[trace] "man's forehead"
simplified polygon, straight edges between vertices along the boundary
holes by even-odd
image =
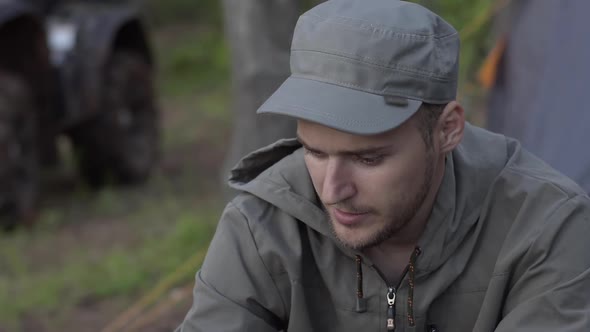
[[[395,144],[397,134],[393,131],[375,135],[360,135],[344,132],[315,123],[302,120],[299,120],[297,127],[297,136],[299,140],[305,147],[317,150],[328,152],[348,153],[367,152],[374,150],[380,150],[389,148]]]
[[[321,138],[346,139],[358,142],[374,142],[386,140],[390,140],[393,138],[402,136],[409,131],[408,129],[416,126],[409,125],[412,119],[410,119],[398,127],[382,133],[370,135],[361,135],[347,132],[336,129],[314,122],[298,119],[297,122],[297,132],[298,136],[304,136],[304,138],[310,136]]]

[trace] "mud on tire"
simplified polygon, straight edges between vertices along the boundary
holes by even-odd
[[[0,70],[0,228],[8,229],[15,226],[21,221],[25,221],[32,217],[36,208],[39,192],[39,174],[38,153],[36,143],[36,121],[32,99],[32,93],[24,80],[16,75]]]
[[[155,99],[151,67],[141,55],[128,51],[119,51],[114,53],[107,65],[104,78],[102,107],[98,115],[89,121],[82,124],[72,130],[71,136],[80,172],[87,182],[95,188],[107,183],[128,184],[140,183],[146,180],[155,164],[158,156],[158,114]]]

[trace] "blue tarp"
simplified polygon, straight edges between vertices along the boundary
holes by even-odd
[[[515,0],[520,4],[511,8],[510,19],[501,27],[508,37],[506,50],[500,64],[497,80],[491,95],[487,125],[489,129],[519,139],[527,149],[579,183],[588,193],[590,190],[590,104],[586,99],[590,94],[590,0]]]

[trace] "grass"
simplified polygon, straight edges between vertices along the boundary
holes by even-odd
[[[0,255],[0,259],[4,262],[3,271],[4,276],[0,281],[0,321],[16,327],[16,321],[23,312],[51,313],[56,311],[65,312],[70,308],[90,298],[96,300],[112,296],[131,295],[148,288],[160,277],[172,272],[194,253],[207,246],[217,218],[218,208],[196,209],[192,213],[187,206],[178,213],[176,201],[168,204],[158,205],[157,209],[147,207],[130,216],[126,222],[140,231],[138,244],[127,247],[119,247],[115,244],[104,253],[98,256],[92,252],[94,248],[77,247],[75,251],[60,254],[62,263],[40,269],[20,257],[19,253],[25,252],[30,234],[22,233],[13,237],[11,246],[6,246]],[[162,232],[154,230],[163,228],[155,223],[155,219],[146,224],[144,214],[158,214],[160,222],[165,221],[171,226],[170,230]],[[49,246],[60,236],[48,232],[41,235],[41,240]],[[183,280],[189,280],[194,276],[186,275]],[[169,219],[170,214],[176,215]]]
[[[75,194],[65,206],[48,207],[44,212],[37,228],[31,232],[22,230],[9,236],[5,235],[0,239],[2,246],[0,253],[0,326],[14,331],[22,313],[36,312],[42,316],[57,312],[65,312],[88,299],[104,299],[110,296],[135,295],[150,288],[155,282],[173,271],[193,254],[207,247],[221,209],[221,202],[214,196],[210,197],[195,188],[191,191],[183,190],[181,198],[176,192],[179,188],[164,178],[156,176],[147,187],[130,190],[105,189],[94,196],[83,194]],[[191,281],[194,275],[185,275],[183,281]],[[200,182],[183,177],[196,186]]]

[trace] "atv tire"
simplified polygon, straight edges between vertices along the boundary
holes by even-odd
[[[21,222],[31,222],[37,207],[39,192],[39,175],[38,153],[36,143],[36,124],[35,109],[32,103],[32,92],[23,79],[15,75],[4,71],[0,71],[0,228],[11,229]]]
[[[119,51],[114,53],[107,64],[102,89],[102,105],[99,114],[94,118],[76,127],[71,133],[73,144],[81,174],[92,187],[99,187],[108,183],[125,184],[135,184],[145,181],[157,162],[159,147],[158,113],[155,99],[151,66],[138,54],[127,51]]]

